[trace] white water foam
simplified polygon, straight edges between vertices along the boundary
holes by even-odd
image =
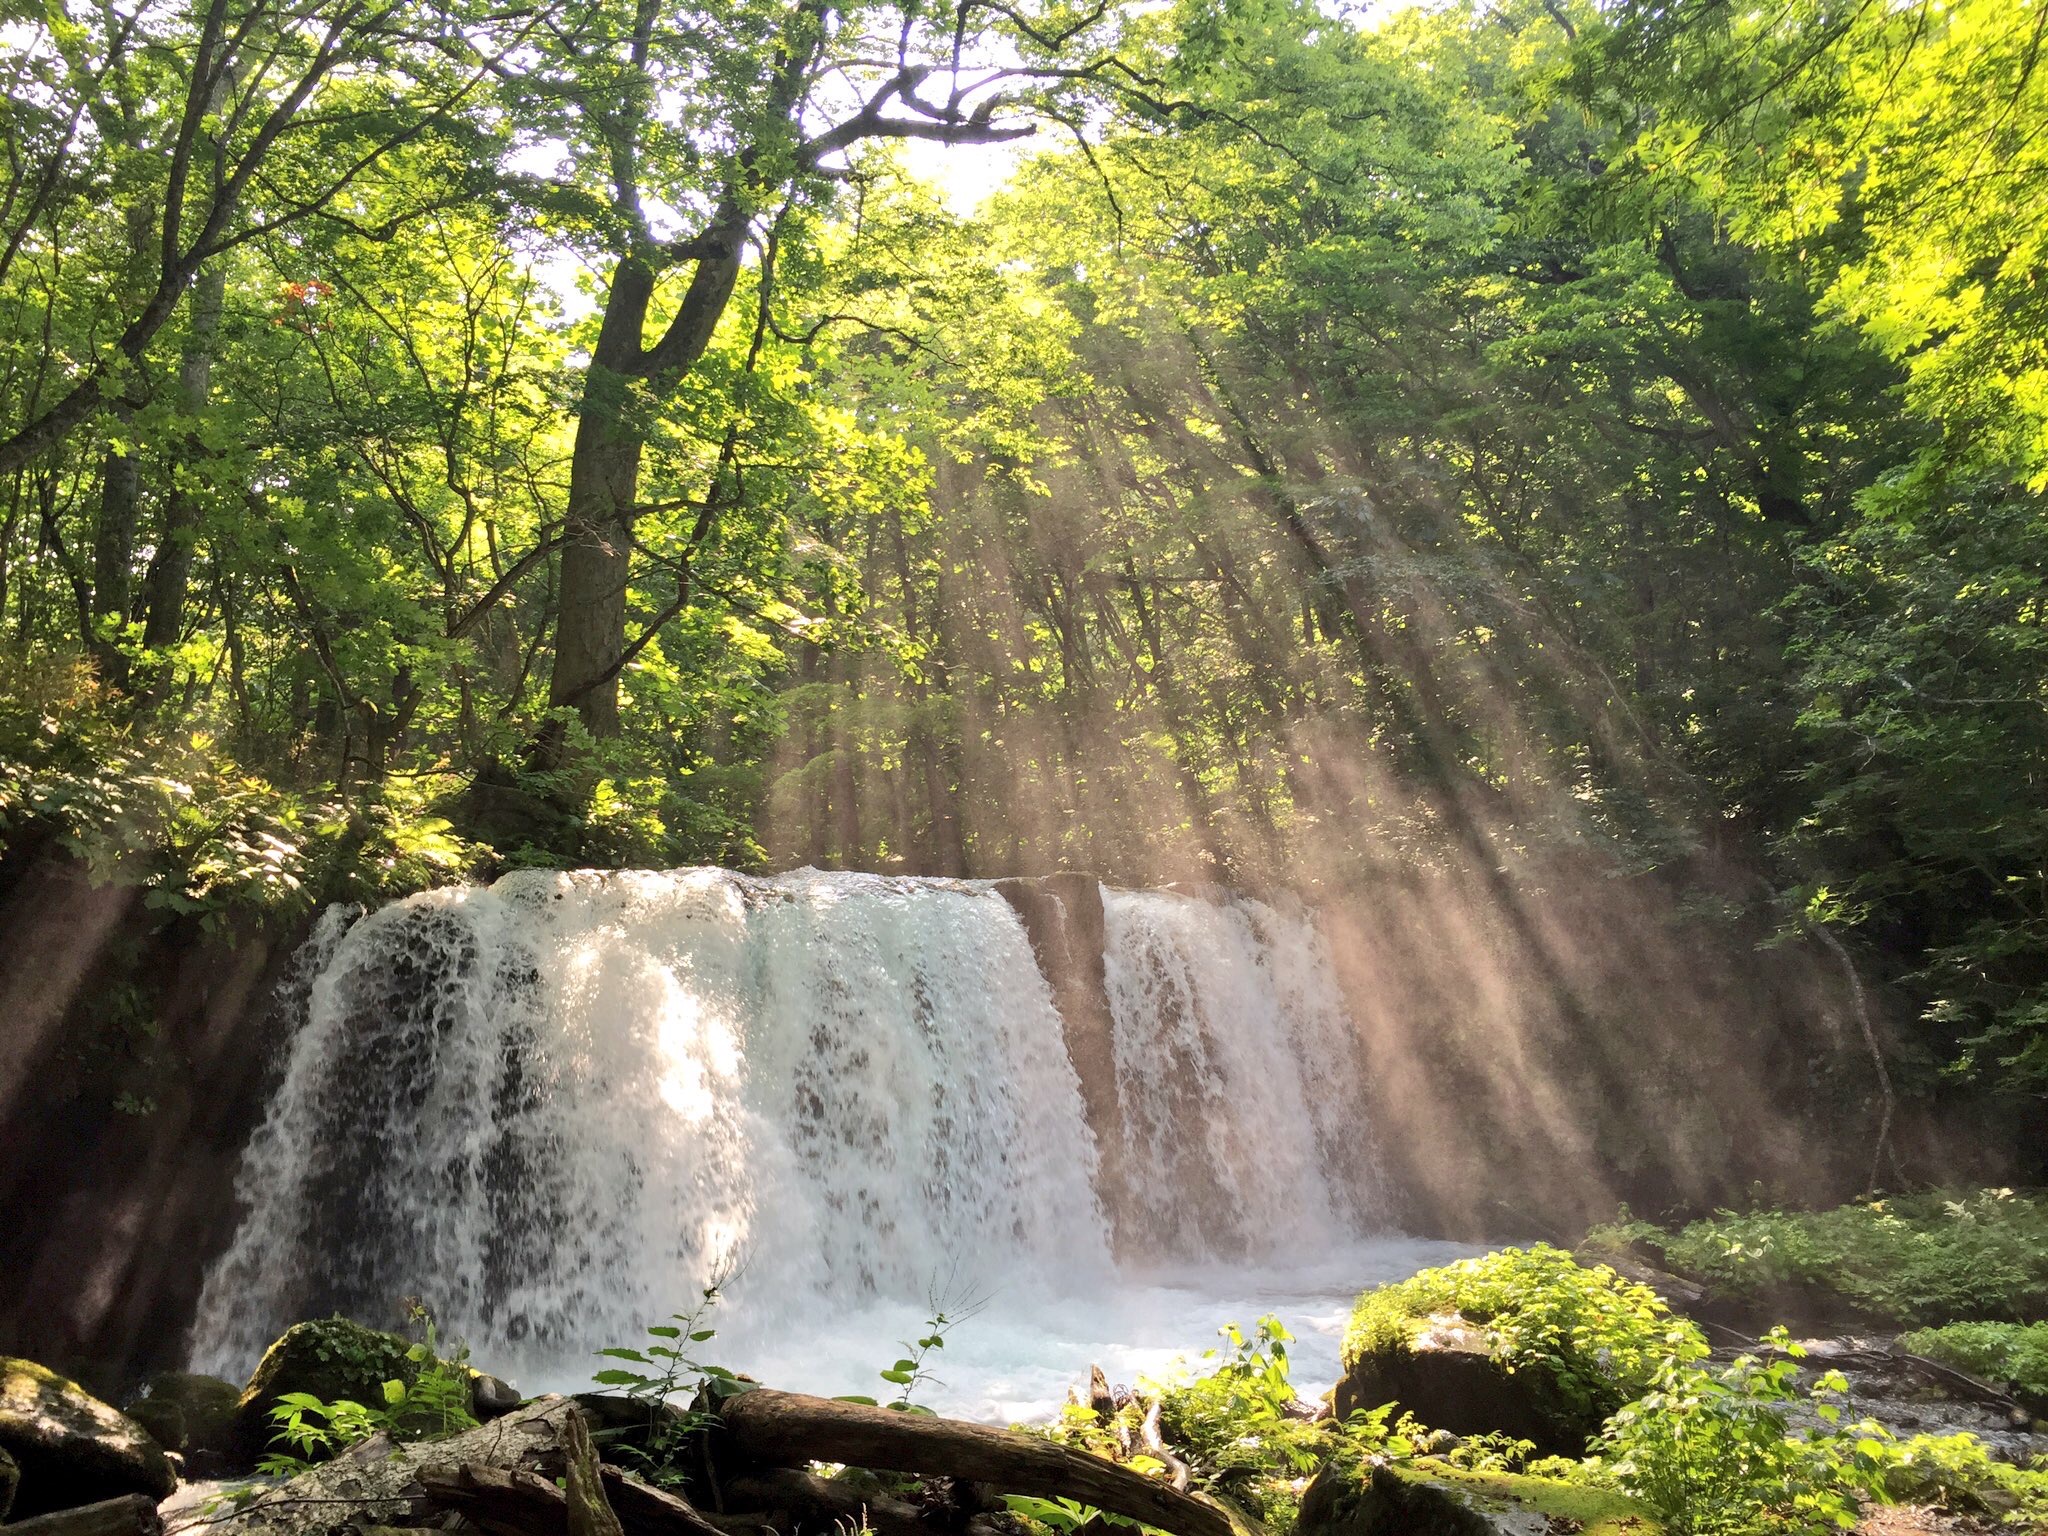
[[[481,1363],[532,1390],[586,1386],[599,1346],[634,1342],[737,1260],[716,1315],[715,1358],[783,1385],[826,1392],[884,1391],[874,1377],[933,1306],[987,1303],[944,1349],[933,1404],[998,1420],[1048,1413],[1090,1360],[1129,1380],[1208,1345],[1218,1325],[1276,1311],[1301,1334],[1305,1377],[1334,1376],[1336,1327],[1351,1293],[1453,1250],[1370,1234],[1372,1198],[1355,1090],[1363,1064],[1307,916],[1163,893],[1104,892],[1108,978],[1125,1156],[1147,1170],[1136,1211],[1106,1212],[1095,1191],[1096,1152],[1059,1018],[1018,916],[994,890],[973,883],[803,871],[763,881],[703,868],[669,873],[517,873],[488,888],[429,892],[379,910],[335,936],[237,1188],[247,1214],[201,1295],[193,1365],[238,1379],[287,1322],[337,1311],[389,1325],[402,1297],[421,1297]],[[1145,1271],[1112,1263],[1112,1222],[1135,1223]]]

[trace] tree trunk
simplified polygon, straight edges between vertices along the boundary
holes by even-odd
[[[116,688],[126,688],[128,669],[127,660],[120,648],[119,630],[128,620],[132,591],[131,573],[140,498],[140,462],[135,453],[109,449],[104,461],[101,498],[94,543],[92,620],[94,630],[87,640],[106,681]],[[125,423],[130,413],[125,409],[120,414]]]
[[[182,636],[186,603],[202,508],[190,485],[182,482],[174,465],[165,500],[162,534],[145,577],[145,647],[161,650],[177,643]],[[193,417],[205,410],[210,393],[213,342],[224,303],[225,263],[217,260],[195,281],[190,300],[190,335],[180,364],[180,409]],[[188,435],[179,458],[187,466],[206,453],[195,435]]]
[[[632,375],[639,362],[643,329],[655,279],[647,265],[629,258],[621,261],[613,274],[597,345],[587,370],[572,457],[554,663],[550,683],[550,706],[574,708],[586,729],[599,738],[618,735],[618,664],[625,647],[626,592],[631,562],[631,530],[643,452],[641,431],[630,419]]]

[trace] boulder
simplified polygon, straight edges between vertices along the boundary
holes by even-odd
[[[16,1519],[138,1493],[162,1500],[176,1488],[177,1478],[163,1448],[139,1424],[50,1370],[26,1360],[0,1356],[0,1446],[19,1466],[19,1481],[11,1513]]]
[[[1658,1536],[1659,1527],[1638,1504],[1618,1494],[1550,1479],[1499,1473],[1475,1473],[1430,1460],[1401,1464],[1340,1457],[1324,1465],[1304,1494],[1294,1536],[1548,1536],[1560,1530],[1582,1532],[1586,1536]]]
[[[146,1379],[138,1395],[124,1405],[122,1411],[144,1427],[163,1449],[181,1454],[191,1475],[216,1477],[226,1470],[233,1453],[240,1388],[216,1377],[182,1372],[160,1372]]]
[[[237,1462],[252,1463],[268,1451],[275,1428],[269,1413],[284,1393],[306,1393],[325,1402],[347,1400],[375,1408],[383,1403],[383,1382],[396,1379],[410,1384],[418,1374],[418,1364],[408,1357],[409,1344],[401,1338],[338,1317],[294,1324],[267,1349],[236,1403],[231,1449]]]
[[[4,1522],[7,1518],[16,1494],[20,1476],[19,1466],[5,1449],[0,1449],[0,1522]]]
[[[1554,1376],[1532,1361],[1512,1370],[1493,1356],[1486,1331],[1456,1318],[1440,1318],[1416,1334],[1405,1348],[1377,1348],[1357,1356],[1335,1387],[1334,1406],[1338,1418],[1393,1402],[1429,1427],[1462,1435],[1502,1434],[1534,1443],[1543,1454],[1580,1456],[1605,1419],[1598,1411],[1573,1403],[1559,1388]]]
[[[471,1372],[471,1412],[480,1421],[487,1421],[507,1414],[518,1408],[526,1400],[519,1390],[496,1376],[482,1372]]]

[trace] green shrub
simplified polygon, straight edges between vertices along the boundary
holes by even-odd
[[[1797,1385],[1799,1347],[1779,1328],[1768,1341],[1778,1353],[1773,1360],[1746,1354],[1724,1368],[1708,1368],[1676,1354],[1662,1362],[1647,1393],[1613,1415],[1586,1470],[1610,1480],[1661,1516],[1674,1536],[1744,1536],[1753,1532],[1820,1533],[1854,1525],[1860,1496],[1879,1494],[1883,1486],[1883,1432],[1871,1423],[1841,1426],[1839,1403],[1847,1382],[1836,1372],[1822,1373],[1807,1394],[1822,1422],[1820,1428],[1796,1434],[1789,1428],[1788,1411],[1802,1396]]]
[[[1967,1513],[1993,1515],[2026,1530],[2048,1529],[2048,1468],[2039,1460],[2025,1467],[1996,1459],[1982,1440],[1968,1433],[1943,1436],[1918,1436],[1903,1442],[1886,1443],[1877,1448],[1885,1493],[1895,1500],[1919,1503],[1935,1503]]]
[[[1308,1422],[1289,1413],[1295,1401],[1287,1349],[1291,1336],[1275,1317],[1264,1317],[1249,1337],[1234,1323],[1221,1330],[1227,1348],[1204,1357],[1219,1360],[1209,1375],[1168,1384],[1158,1390],[1162,1436],[1185,1456],[1198,1486],[1238,1499],[1272,1530],[1283,1531],[1291,1526],[1299,1499],[1299,1480],[1312,1473],[1340,1442],[1339,1428],[1330,1421]]]
[[[282,1393],[267,1412],[274,1429],[271,1443],[279,1448],[259,1461],[260,1472],[289,1477],[375,1434],[384,1432],[394,1441],[438,1440],[478,1425],[471,1410],[472,1378],[466,1345],[445,1360],[437,1354],[438,1343],[432,1319],[425,1319],[426,1338],[404,1350],[399,1362],[384,1362],[398,1373],[381,1382],[377,1403],[368,1405],[347,1399],[328,1401],[306,1391]],[[368,1364],[376,1357],[336,1331],[339,1347],[332,1357],[336,1362]]]
[[[473,872],[490,852],[457,838],[447,822],[427,812],[438,782],[408,777],[348,794],[289,785],[240,764],[225,734],[191,726],[162,728],[110,693],[82,659],[13,669],[0,659],[0,849],[45,842],[85,864],[95,882],[140,887],[147,909],[192,916],[211,931],[233,913],[284,914],[328,900],[371,900],[448,882]]]
[[[1916,1331],[1899,1340],[1902,1348],[1994,1382],[2014,1384],[2023,1395],[2035,1400],[2048,1399],[2048,1322],[2029,1325],[1996,1322],[1972,1322]]]
[[[1667,1357],[1695,1360],[1707,1352],[1705,1339],[1693,1325],[1674,1316],[1650,1288],[1624,1279],[1606,1266],[1583,1267],[1560,1249],[1541,1244],[1526,1250],[1510,1249],[1428,1270],[1360,1297],[1342,1346],[1346,1368],[1367,1354],[1407,1349],[1433,1319],[1454,1316],[1485,1331],[1493,1357],[1510,1371],[1537,1365],[1549,1372],[1572,1406],[1602,1417],[1645,1390]]]
[[[1651,1248],[1673,1272],[1707,1285],[1724,1296],[1768,1302],[1795,1291],[1834,1301],[1874,1320],[1910,1327],[1984,1318],[2025,1321],[2048,1316],[2048,1201],[2006,1190],[1988,1190],[1960,1195],[1934,1193],[1860,1202],[1821,1212],[1721,1212],[1669,1234],[1632,1220],[1593,1231],[1588,1243]]]

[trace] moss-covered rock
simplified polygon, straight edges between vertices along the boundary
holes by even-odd
[[[1340,1457],[1325,1465],[1305,1491],[1294,1536],[1543,1536],[1561,1529],[1580,1531],[1586,1536],[1657,1536],[1659,1528],[1642,1506],[1614,1492],[1551,1479],[1510,1474],[1471,1472],[1429,1459],[1407,1464],[1371,1463],[1355,1457]]]
[[[51,1370],[24,1359],[0,1356],[0,1446],[19,1466],[19,1482],[11,1513],[17,1519],[135,1493],[162,1500],[174,1490],[178,1480],[164,1451],[139,1424]]]
[[[383,1382],[396,1379],[411,1384],[418,1374],[418,1364],[408,1356],[409,1345],[401,1338],[339,1317],[294,1324],[267,1349],[235,1405],[232,1450],[237,1461],[252,1462],[266,1452],[275,1429],[269,1414],[284,1393],[306,1393],[325,1402],[347,1400],[374,1407],[383,1403]]]
[[[1345,1338],[1343,1373],[1333,1402],[1339,1417],[1393,1403],[1431,1427],[1461,1434],[1501,1434],[1532,1442],[1545,1453],[1579,1456],[1610,1414],[1644,1390],[1662,1358],[1674,1352],[1704,1354],[1704,1341],[1693,1326],[1675,1317],[1651,1289],[1625,1280],[1607,1266],[1584,1267],[1560,1250],[1540,1245],[1527,1250],[1510,1249],[1420,1273],[1361,1296]]]
[[[241,1392],[234,1384],[208,1375],[178,1372],[160,1372],[146,1379],[138,1395],[123,1405],[123,1412],[142,1425],[163,1448],[185,1456],[188,1475],[216,1475],[224,1468],[234,1446],[237,1407]]]

